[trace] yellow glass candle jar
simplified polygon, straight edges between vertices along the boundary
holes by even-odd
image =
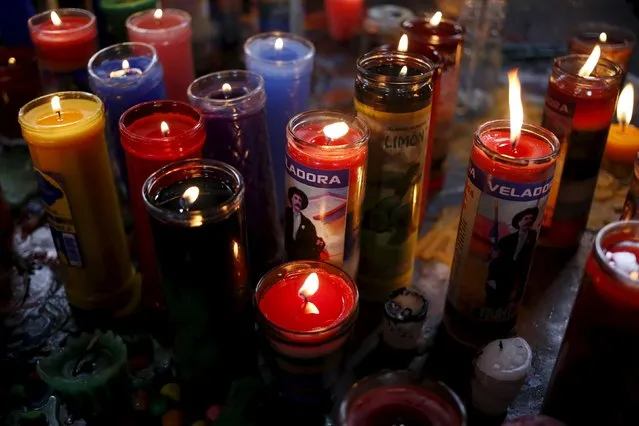
[[[70,304],[82,310],[103,310],[117,316],[126,314],[136,306],[140,296],[139,278],[132,264],[120,212],[104,136],[104,107],[99,98],[91,94],[82,92],[59,92],[32,100],[19,111],[19,120],[24,138],[28,144],[37,177],[40,194],[44,203],[48,220],[60,261],[60,274],[65,286]]]

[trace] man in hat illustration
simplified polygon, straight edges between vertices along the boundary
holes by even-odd
[[[500,239],[491,254],[488,277],[486,283],[486,305],[496,308],[505,308],[512,300],[516,302],[521,299],[531,262],[537,236],[537,232],[532,228],[539,215],[539,207],[532,207],[521,211],[513,216],[511,224],[516,231]],[[513,299],[513,290],[517,291]]]
[[[288,260],[320,260],[320,255],[325,246],[324,240],[317,235],[316,229],[312,222],[301,212],[307,207],[309,202],[306,194],[301,190],[295,187],[288,188],[288,205],[285,212],[285,248],[288,256]]]

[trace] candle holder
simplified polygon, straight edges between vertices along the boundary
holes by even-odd
[[[270,269],[281,262],[283,257],[283,240],[276,199],[273,169],[269,145],[265,107],[266,101],[263,77],[250,71],[233,70],[218,72],[204,76],[196,80],[189,86],[188,95],[191,103],[201,111],[206,127],[207,139],[203,149],[203,157],[223,161],[239,170],[243,177],[246,187],[247,231],[250,236],[249,257],[251,264],[251,276],[255,281]]]
[[[163,70],[153,46],[143,43],[122,43],[105,48],[93,55],[88,63],[89,80],[93,92],[100,97],[104,104],[106,112],[106,136],[112,161],[114,172],[122,193],[128,198],[127,184],[128,178],[123,147],[120,142],[119,120],[123,113],[131,107],[143,102],[162,99],[166,97],[163,81]]]
[[[462,426],[466,426],[466,411],[463,404],[454,392],[442,383],[419,379],[406,371],[394,371],[384,370],[376,374],[365,378],[353,385],[342,402],[339,409],[339,426],[362,426],[374,424],[411,424]]]
[[[412,277],[419,222],[424,168],[427,152],[433,90],[432,81],[435,65],[422,55],[392,51],[374,51],[358,58],[358,72],[355,84],[355,107],[359,116],[371,129],[368,158],[366,187],[361,232],[361,254],[358,279],[363,298],[383,301],[391,291],[409,284]]]
[[[135,13],[150,9],[155,9],[156,5],[156,0],[133,0],[129,1],[115,0],[100,0],[98,6],[104,17],[106,24],[108,44],[112,44],[124,42],[128,40],[127,36],[126,21],[128,17]]]
[[[364,16],[364,0],[358,0],[345,1],[339,0],[324,0],[324,8],[326,12],[327,25],[329,34],[333,40],[341,42],[348,41],[360,32]]]
[[[62,351],[39,361],[37,368],[40,378],[58,394],[68,406],[70,412],[79,416],[109,416],[109,413],[117,412],[127,408],[130,384],[127,369],[127,349],[121,338],[110,331],[103,334],[83,334],[76,338],[71,337]]]
[[[261,353],[266,362],[266,367],[276,389],[284,398],[305,404],[326,404],[330,402],[332,390],[342,372],[346,354],[346,346],[358,313],[358,292],[356,284],[343,270],[329,264],[313,261],[287,262],[271,270],[258,283],[254,299],[257,320],[261,341]],[[317,274],[318,284],[315,292],[307,296],[301,290],[312,273]]]
[[[164,71],[164,83],[166,90],[167,98],[172,100],[187,101],[187,89],[195,77],[192,47],[192,38],[191,17],[189,13],[178,9],[158,9],[139,12],[132,15],[126,20],[126,25],[129,41],[147,43],[154,46]]]
[[[311,76],[314,62],[315,48],[311,42],[304,38],[289,33],[275,32],[257,34],[247,39],[244,45],[246,68],[251,71],[261,75],[264,79],[267,102],[266,109],[268,123],[269,141],[275,174],[276,192],[279,206],[285,205],[285,173],[278,173],[285,168],[286,127],[290,118],[308,109],[308,105],[311,92]]]
[[[636,35],[631,30],[602,22],[587,22],[579,25],[569,45],[570,53],[579,54],[590,54],[596,44],[601,47],[601,55],[605,58],[610,60],[620,66],[623,71],[626,71],[636,43]],[[601,36],[603,32],[606,36]]]
[[[549,131],[538,126],[524,123],[516,144],[511,144],[510,120],[494,120],[481,125],[475,132],[469,164],[464,198],[451,273],[444,319],[448,332],[457,340],[469,346],[478,347],[495,339],[507,336],[514,326],[523,296],[544,209],[550,193],[560,145],[556,137]]]
[[[48,11],[32,16],[28,21],[29,29],[38,60],[42,85],[45,93],[59,91],[76,90],[89,91],[87,64],[92,55],[96,52],[98,47],[96,21],[95,14],[82,9],[65,8]]]
[[[568,424],[604,424],[614,426],[632,424],[637,414],[633,409],[639,401],[639,396],[627,390],[634,388],[636,343],[639,335],[639,289],[638,285],[639,269],[637,262],[639,242],[639,221],[610,223],[598,232],[590,255],[586,263],[584,275],[574,304],[542,408],[542,413],[551,416]],[[610,375],[609,365],[615,365],[615,373]],[[583,407],[592,407],[586,411]]]
[[[558,162],[561,166],[557,172],[548,201],[540,236],[540,245],[557,249],[561,251],[574,251],[578,246],[586,226],[608,134],[615,108],[623,73],[621,67],[606,59],[600,59],[588,77],[578,75],[589,57],[585,55],[569,55],[555,59],[547,93],[542,126],[553,132],[561,143],[562,147]]]
[[[155,249],[148,215],[142,196],[142,190],[145,180],[159,168],[184,159],[200,157],[205,140],[204,119],[197,110],[185,103],[165,100],[140,103],[127,110],[119,119],[119,134],[121,134],[121,145],[126,154],[129,191],[131,195],[130,201],[136,235],[137,251],[143,283],[143,298],[146,304],[152,306],[162,302],[161,286]],[[165,135],[161,128],[163,122],[167,124],[168,130]],[[160,72],[158,76],[158,83],[162,84]]]
[[[624,204],[620,220],[628,220],[639,219],[639,153],[634,163],[632,176],[627,195]]]
[[[255,363],[255,354],[251,308],[251,290],[247,268],[246,235],[243,206],[245,189],[243,179],[237,170],[227,164],[210,160],[197,159],[182,161],[165,166],[149,176],[142,189],[143,198],[148,212],[174,340],[174,347],[179,379],[184,384],[184,401],[189,401],[197,409],[204,409],[212,403],[223,401],[234,379],[251,373]]]
[[[366,173],[367,147],[369,131],[365,123],[356,117],[337,112],[317,111],[306,112],[293,117],[287,126],[286,169],[286,197],[284,241],[288,260],[322,260],[339,266],[352,277],[356,277],[359,260],[359,231],[361,223]]]
[[[419,347],[420,343],[423,339],[423,325],[427,315],[429,307],[429,302],[420,294],[412,290],[405,288],[400,288],[390,294],[387,301],[384,306],[384,316],[382,332],[383,341],[394,349],[408,351],[414,353]]]
[[[434,49],[439,59],[440,75],[436,90],[437,95],[433,102],[433,109],[437,114],[433,114],[431,126],[435,128],[433,151],[430,166],[430,180],[427,187],[429,193],[437,192],[442,188],[445,175],[445,163],[448,152],[451,135],[452,123],[455,116],[460,72],[460,66],[464,36],[465,32],[461,25],[451,20],[443,19],[435,25],[432,14],[426,14],[421,17],[402,22],[402,28],[408,36],[409,43],[408,51],[423,54],[429,57],[430,49]]]

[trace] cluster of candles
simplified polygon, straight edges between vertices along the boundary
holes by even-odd
[[[223,395],[232,381],[252,364],[252,303],[280,392],[302,402],[313,402],[337,380],[344,348],[358,313],[359,297],[378,302],[411,282],[420,217],[429,187],[441,187],[449,127],[454,115],[464,29],[437,13],[403,22],[398,46],[381,46],[358,58],[354,100],[357,117],[330,111],[307,111],[315,50],[308,40],[288,33],[265,33],[249,38],[243,47],[248,71],[222,71],[194,79],[189,13],[171,9],[141,11],[125,19],[129,41],[97,51],[95,16],[82,9],[61,9],[34,16],[28,20],[44,90],[51,94],[31,100],[19,110],[19,124],[32,156],[70,303],[77,309],[123,315],[136,308],[140,297],[153,304],[165,298],[177,340],[176,355],[185,382],[196,387],[214,380]],[[604,148],[614,162],[634,158],[639,149],[628,106],[618,108],[621,126],[608,133],[633,39],[601,34],[595,40],[582,35],[573,42],[574,54],[555,59],[547,97],[543,127],[524,123],[517,76],[511,74],[511,118],[483,123],[475,132],[444,324],[455,338],[475,347],[508,334],[514,325],[537,234],[547,246],[574,248],[583,233]],[[463,424],[465,412],[448,389],[379,376],[382,386],[422,390],[391,397],[388,404],[411,410],[411,418],[440,418],[444,424]],[[344,425],[366,424],[377,415],[396,417],[395,411],[369,401],[384,401],[390,393],[360,394],[362,385],[351,394],[353,404],[344,409]],[[132,208],[142,283],[130,259],[111,164]],[[505,380],[520,383],[530,364],[530,350],[518,353],[518,345],[511,352],[522,358]],[[510,225],[520,231],[508,259],[502,230]],[[440,409],[417,409],[405,399],[440,401]],[[489,367],[493,358],[477,365],[487,379],[476,383],[478,389],[495,378]],[[9,69],[31,69],[19,55],[3,58]],[[486,352],[504,356],[502,344]],[[624,92],[619,103],[632,104]]]

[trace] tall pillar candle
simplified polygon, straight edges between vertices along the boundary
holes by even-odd
[[[195,77],[192,50],[192,40],[191,17],[187,12],[176,9],[155,9],[136,13],[128,18],[126,22],[129,40],[133,42],[144,42],[154,46],[164,70],[164,81],[168,99],[183,101],[188,101],[187,92],[188,87]]]
[[[32,41],[35,48],[40,70],[43,88],[46,93],[64,90],[89,90],[87,71],[87,63],[98,47],[95,15],[86,10],[69,8],[43,12],[30,18],[28,22]]]
[[[403,22],[402,27],[408,36],[409,43],[408,51],[427,55],[429,47],[434,48],[441,59],[442,74],[439,88],[440,92],[436,101],[437,115],[433,115],[433,125],[435,129],[434,143],[428,192],[438,191],[442,188],[445,174],[445,163],[451,137],[452,122],[456,113],[457,91],[460,73],[460,67],[464,30],[459,24],[451,20],[441,18],[441,13],[438,13],[417,18]]]
[[[588,55],[569,55],[555,59],[547,93],[542,126],[553,132],[561,143],[561,150],[557,163],[557,171],[545,213],[540,238],[540,245],[566,250],[571,250],[577,248],[586,226],[609,130],[613,116],[622,78],[622,71],[620,67],[607,59],[600,59],[587,63]],[[587,66],[592,66],[590,70],[583,69]],[[597,53],[595,48],[593,54]]]
[[[310,41],[292,34],[274,32],[270,33],[259,34],[248,39],[244,45],[245,58],[247,69],[262,75],[265,81],[267,100],[266,104],[269,138],[274,171],[279,171],[285,168],[286,127],[289,120],[295,115],[308,109],[308,104],[311,91],[311,78],[315,49]],[[276,192],[280,206],[285,204],[285,174],[277,172],[275,176],[276,182]]]
[[[265,106],[266,100],[263,78],[258,74],[247,71],[232,70],[214,73],[200,78],[192,83],[188,92],[191,103],[201,111],[206,128],[207,139],[203,149],[202,157],[222,161],[238,169],[243,176],[246,189],[245,199],[247,211],[246,217],[249,240],[249,259],[251,263],[252,280],[257,280],[270,269],[281,262],[283,257],[283,245],[282,232],[276,200],[274,176],[268,137]]]
[[[108,47],[98,52],[90,59],[88,66],[90,85],[94,93],[99,96],[105,105],[106,115],[106,136],[115,173],[123,194],[127,193],[126,185],[128,177],[124,154],[120,140],[119,122],[122,115],[127,109],[142,102],[162,99],[166,97],[163,80],[163,71],[155,50],[152,46],[144,43],[123,43]]]
[[[240,173],[229,165],[217,161],[198,159],[173,163],[158,170],[149,177],[143,186],[143,198],[148,211],[168,309],[170,325],[174,336],[174,346],[179,378],[183,385],[183,401],[201,413],[213,402],[223,402],[233,380],[239,377],[254,374],[256,354],[253,342],[253,318],[251,312],[251,288],[249,283],[247,266],[246,233],[243,208],[244,186]]]
[[[636,43],[636,35],[631,30],[602,22],[590,22],[579,25],[574,36],[570,41],[570,52],[578,54],[590,54],[595,45],[599,45],[601,49],[601,56],[610,60],[620,66],[624,72],[626,71]]]
[[[366,175],[367,145],[370,131],[361,119],[343,113],[319,110],[302,113],[292,118],[287,127],[286,168],[286,195],[284,237],[287,260],[321,260],[337,265],[346,271],[354,279],[356,275],[360,256],[359,240]]]
[[[371,129],[364,204],[361,232],[361,257],[359,266],[358,281],[363,298],[382,301],[395,289],[408,286],[412,277],[420,214],[420,203],[431,113],[434,64],[422,55],[393,51],[374,51],[359,58],[357,62],[358,73],[355,83],[355,105],[358,115]]]
[[[106,27],[108,44],[119,43],[127,41],[127,31],[125,23],[129,16],[137,12],[156,8],[156,0],[99,0],[99,8],[103,15],[106,22]]]
[[[96,96],[82,92],[62,92],[38,98],[25,105],[19,112],[19,120],[24,138],[28,143],[41,195],[60,262],[60,272],[70,304],[82,310],[104,310],[122,314],[134,308],[140,296],[139,277],[132,266],[109,161],[104,135],[104,111],[102,102]]]
[[[184,159],[200,157],[205,139],[204,121],[198,111],[184,103],[166,100],[140,103],[123,113],[118,123],[122,147],[126,153],[126,161],[128,173],[128,184],[137,244],[137,251],[143,283],[143,299],[147,305],[154,305],[162,301],[160,278],[148,215],[142,197],[142,188],[145,181],[153,172],[170,163]]]

